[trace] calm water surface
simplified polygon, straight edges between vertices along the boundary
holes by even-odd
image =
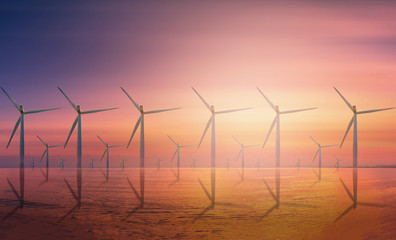
[[[7,177],[19,192],[19,169],[0,169],[0,239],[67,239],[71,238],[86,239],[396,239],[396,169],[358,169],[358,180],[353,182],[353,169],[323,169],[321,182],[312,168],[281,169],[279,187],[277,192],[276,170],[271,168],[263,169],[245,169],[243,182],[240,169],[216,169],[215,202],[214,207],[197,179],[199,178],[211,196],[212,170],[207,168],[187,169],[180,169],[180,180],[176,181],[177,169],[145,169],[144,206],[140,208],[140,202],[129,185],[127,177],[140,195],[140,169],[110,169],[109,173],[99,169],[82,169],[82,185],[81,206],[78,207],[64,180],[66,178],[73,190],[77,193],[76,169],[49,169],[49,179],[47,183],[39,168],[25,170],[25,203],[22,209],[7,181]],[[342,179],[349,192],[344,187],[340,179]],[[272,193],[267,189],[266,182]],[[354,193],[354,183],[357,189]],[[276,200],[279,193],[278,205]],[[354,198],[358,204],[354,205]]]

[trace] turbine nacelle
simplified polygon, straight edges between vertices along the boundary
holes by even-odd
[[[79,113],[81,113],[81,109],[80,105],[77,105],[76,107],[76,111]]]
[[[354,104],[352,107],[352,110],[356,115],[357,111],[356,106]]]
[[[22,105],[20,105],[19,108],[20,113],[23,113],[24,111],[24,109]]]

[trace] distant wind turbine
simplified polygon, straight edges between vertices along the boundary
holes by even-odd
[[[241,149],[238,154],[236,159],[237,161],[240,156],[242,157],[242,174],[241,176],[243,182],[244,180],[244,168],[245,164],[244,157],[244,152],[246,148],[250,148],[260,146],[258,145],[245,145],[240,142],[237,138],[233,136],[234,140],[241,146]]]
[[[125,167],[125,161],[128,161],[126,159],[121,156],[119,156],[122,161],[120,165],[120,166],[123,170]]]
[[[59,165],[60,168],[64,168],[64,162],[68,160],[64,159],[59,155],[57,156],[59,157],[61,161]]]
[[[38,135],[37,137],[43,144],[46,147],[40,159],[40,163],[45,155],[46,155],[46,171],[45,178],[46,176],[46,181],[48,181],[49,175],[49,148],[51,148],[60,147],[64,145],[48,145],[48,143],[44,142]]]
[[[173,140],[170,136],[167,137],[176,145],[176,149],[171,160],[171,162],[172,162],[176,155],[177,153],[177,167],[178,171],[177,176],[177,181],[179,181],[180,177],[180,149],[183,148],[194,146],[195,145],[180,145]]]
[[[216,167],[215,150],[215,119],[216,115],[246,110],[251,108],[230,109],[232,110],[215,111],[214,105],[210,106],[198,92],[193,88],[192,87],[193,90],[198,96],[207,108],[211,113],[211,116],[208,121],[200,141],[198,147],[199,148],[206,133],[211,124],[212,125],[211,134],[211,167],[214,168]],[[212,179],[211,177],[212,194],[208,196],[208,192],[200,180],[198,179],[205,192],[211,201],[213,206],[214,206],[215,202],[215,174],[214,172]]]
[[[226,163],[225,165],[227,169],[230,167],[230,160],[231,159],[227,158]]]
[[[90,168],[94,168],[94,161],[96,161],[96,160],[92,158],[92,157],[88,155],[88,156],[90,159],[91,160],[88,166]]]
[[[192,158],[192,162],[190,166],[194,168],[196,168],[196,162],[199,161],[194,158],[195,157],[190,157]]]
[[[318,164],[319,172],[318,180],[321,181],[321,173],[322,159],[321,157],[322,153],[321,155],[322,148],[325,148],[337,146],[338,145],[323,145],[323,146],[319,143],[316,141],[315,140],[311,135],[310,137],[313,141],[318,147],[318,149],[312,161],[314,161],[317,155],[319,154],[319,160]]]
[[[24,111],[24,109],[22,105],[18,105],[11,97],[3,88],[1,88],[2,90],[7,96],[12,103],[20,113],[20,116],[17,121],[15,125],[10,138],[8,142],[7,147],[8,148],[16,131],[20,124],[20,193],[17,192],[14,187],[8,179],[7,180],[14,193],[20,202],[22,207],[24,200],[24,155],[25,157],[24,150],[25,149],[24,142],[24,115],[49,111],[60,109],[61,108],[55,108],[38,110],[30,111]]]
[[[35,168],[35,162],[39,160],[32,158],[29,154],[29,156],[31,160],[31,168]]]
[[[343,159],[339,159],[338,157],[334,155],[334,157],[336,160],[336,167],[338,171],[340,165],[339,162],[342,161],[343,161]]]
[[[160,162],[165,161],[163,160],[162,160],[159,158],[154,154],[155,159],[157,160],[156,165],[157,168],[160,168]]]
[[[357,148],[358,144],[357,135],[357,115],[360,114],[372,113],[375,112],[388,110],[393,109],[393,107],[389,108],[377,109],[372,110],[360,111],[358,113],[356,106],[352,106],[340,92],[334,87],[335,90],[340,96],[353,113],[352,119],[350,121],[348,125],[347,129],[340,145],[340,149],[341,148],[350,129],[353,123],[354,127],[353,132],[353,168],[357,167],[357,160],[358,162],[357,153]]]
[[[82,177],[82,173],[81,169],[82,165],[82,145],[81,122],[81,115],[94,113],[112,110],[116,109],[118,108],[98,109],[99,110],[81,111],[80,105],[75,105],[69,98],[62,90],[62,89],[58,87],[59,90],[62,94],[67,100],[76,112],[77,116],[74,121],[64,146],[64,148],[66,147],[69,140],[77,124],[77,176],[77,180],[78,194],[76,195],[70,187],[70,186],[66,179],[65,180],[65,181],[68,186],[70,191],[73,196],[77,196],[74,198],[78,201],[77,205],[80,206],[81,202],[81,195]]]
[[[110,146],[105,142],[98,136],[97,136],[100,141],[104,144],[106,148],[100,160],[101,162],[106,154],[106,168],[109,168],[109,149],[112,148],[125,146],[125,144],[121,145],[114,145]]]

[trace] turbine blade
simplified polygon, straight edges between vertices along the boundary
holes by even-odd
[[[198,179],[198,180],[206,195],[210,201],[212,201],[212,197],[211,196],[203,184],[199,178]]]
[[[355,200],[353,196],[345,184],[341,178],[340,179],[340,180],[346,191],[348,195],[351,199],[353,202]]]
[[[139,111],[140,111],[140,107],[131,97],[124,89],[124,88],[121,87],[122,90],[127,96]]]
[[[100,160],[100,163],[102,161],[105,155],[108,150],[107,148],[106,148]]]
[[[340,149],[341,148],[344,142],[349,131],[351,127],[354,122],[354,116],[352,116],[352,118],[349,123],[347,129],[340,145]]]
[[[117,145],[109,146],[109,148],[112,148],[125,146],[125,144],[121,144],[123,145]]]
[[[17,109],[17,110],[21,110],[19,108],[19,106],[11,97],[1,86],[2,91],[7,95],[7,96],[13,104]]]
[[[176,149],[171,160],[172,163],[173,161],[173,160],[178,150],[179,149]]]
[[[169,136],[167,137],[177,146],[178,146],[176,142]]]
[[[39,162],[41,162],[43,158],[48,151],[48,149],[46,148],[41,157]]]
[[[108,145],[97,135],[97,136],[102,143],[106,146]]]
[[[238,154],[236,159],[234,160],[237,161],[243,150],[244,149],[241,149]]]
[[[8,143],[7,145],[7,149],[8,148],[10,144],[15,133],[19,126],[20,125],[21,119],[22,116],[20,116],[17,121],[15,125],[12,133]]]
[[[26,114],[30,114],[43,112],[55,110],[60,109],[62,108],[49,108],[51,109],[46,109],[38,110],[23,112]]]
[[[357,112],[357,114],[363,114],[375,112],[389,110],[394,109],[393,106],[392,108],[388,108],[380,109],[369,110]]]
[[[353,209],[353,205],[352,205],[344,211],[341,215],[334,220],[334,222],[336,222],[344,216],[352,209]]]
[[[244,147],[246,148],[257,147],[261,145],[257,144],[255,145],[248,145]]]
[[[128,142],[127,147],[128,148],[131,142],[133,137],[136,132],[136,131],[140,124],[142,116],[140,116],[136,123],[131,136]],[[141,130],[142,132],[142,129]]]
[[[229,113],[233,112],[247,110],[252,108],[239,108],[241,109],[236,109],[226,110],[215,112],[215,114],[220,114]]]
[[[284,111],[280,112],[280,114],[297,113],[296,112],[306,111],[316,109],[318,108],[314,107],[312,108],[299,109]]]
[[[320,150],[320,148],[319,148],[316,153],[312,161],[312,163],[315,159]]]
[[[273,110],[277,112],[277,110],[274,105],[263,93],[258,87],[256,87],[261,94],[266,100],[273,109]]]
[[[319,143],[315,141],[313,137],[309,136],[316,144],[316,145],[320,146],[320,144]]]
[[[330,147],[339,146],[335,144],[336,145],[332,144],[334,145],[329,145],[321,146],[324,148]]]
[[[65,148],[71,136],[71,135],[73,132],[77,124],[78,120],[78,115],[73,123],[72,127],[70,131],[66,141],[64,147]]]
[[[46,146],[46,143],[38,136],[37,136],[40,141]]]
[[[180,109],[182,108],[169,108],[171,109],[166,109],[156,110],[144,112],[146,114],[160,113],[161,112],[170,111]]]
[[[243,144],[239,142],[237,138],[233,136],[232,136],[240,146],[243,146]]]
[[[51,148],[60,147],[64,145],[52,145],[54,146],[49,146],[49,148]]]
[[[209,105],[199,93],[192,87],[193,90],[198,96],[204,104],[208,109],[210,111],[212,111],[211,107]]]
[[[276,122],[277,122],[277,117],[276,115],[272,123],[271,124],[270,128],[267,135],[264,143],[262,147],[263,149],[265,145],[274,127]]]
[[[340,92],[334,87],[333,87],[335,90],[340,96],[351,110],[353,111],[353,107],[352,106]]]
[[[80,113],[83,114],[88,114],[100,112],[112,110],[118,109],[118,107],[114,108],[103,109],[93,110],[87,111]]]
[[[198,145],[198,149],[199,148],[207,131],[211,124],[212,123],[213,115],[209,118],[209,121],[208,121],[202,136]]]
[[[184,148],[194,146],[197,144],[193,144],[191,145],[186,145],[180,146],[180,148]]]
[[[60,91],[65,97],[75,110],[77,111],[77,107],[76,106],[68,97],[61,89],[59,86],[58,88]]]

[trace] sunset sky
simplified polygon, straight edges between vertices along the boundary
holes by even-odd
[[[216,119],[217,167],[223,167],[228,156],[232,167],[240,166],[240,160],[234,161],[240,148],[233,139],[233,135],[246,144],[263,144],[275,113],[256,89],[257,86],[282,110],[299,108],[318,107],[317,110],[281,116],[281,166],[295,166],[297,157],[304,159],[303,166],[316,166],[312,159],[317,149],[309,136],[324,144],[340,144],[352,113],[334,90],[333,85],[359,110],[378,108],[396,107],[396,3],[391,1],[320,1],[233,1],[67,1],[63,2],[35,1],[28,3],[9,1],[0,4],[0,85],[27,111],[45,108],[63,107],[56,111],[25,116],[25,153],[39,159],[44,149],[36,134],[52,145],[64,144],[76,114],[57,88],[61,87],[71,99],[85,110],[114,107],[120,108],[113,111],[83,116],[83,166],[89,165],[88,154],[99,159],[105,148],[96,135],[112,145],[126,144],[140,114],[119,87],[124,87],[132,97],[147,110],[178,107],[183,108],[176,111],[145,116],[146,166],[155,166],[154,154],[165,160],[162,166],[176,166],[169,161],[175,150],[174,144],[168,139],[168,135],[182,145],[198,144],[210,114],[191,88],[193,86],[217,110],[247,107],[254,109],[241,112],[219,115]],[[396,164],[396,110],[358,116],[359,165]],[[0,167],[17,167],[19,159],[19,130],[7,150],[6,145],[19,114],[4,94],[0,91]],[[275,128],[267,146],[245,150],[246,167],[255,167],[258,157],[265,168],[275,166]],[[181,167],[191,165],[191,156],[200,160],[196,166],[208,167],[210,155],[210,130],[200,148],[194,147],[181,151]],[[138,167],[139,149],[139,130],[128,148],[111,149],[111,167],[118,167],[121,161],[118,155],[128,158],[127,167]],[[335,154],[345,160],[341,165],[352,165],[352,134],[351,130],[342,149],[336,147],[323,150],[323,166],[335,166]],[[67,159],[65,167],[76,167],[76,130],[66,148],[50,149],[51,167],[59,164],[58,154]]]

